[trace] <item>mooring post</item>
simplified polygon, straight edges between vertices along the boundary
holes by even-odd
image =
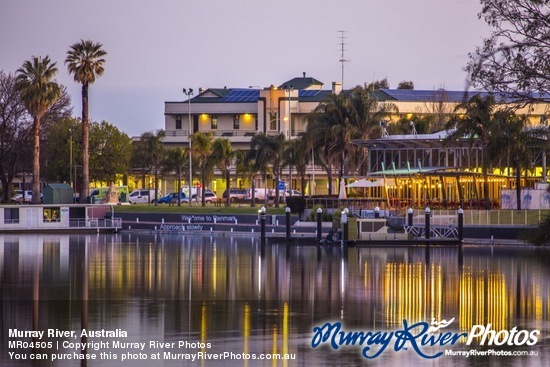
[[[262,206],[259,211],[260,213],[260,218],[261,232],[261,236],[260,236],[262,243],[265,243],[266,235],[266,210],[265,206]]]
[[[322,237],[322,210],[319,206],[316,213],[317,217],[317,241],[320,242]]]
[[[458,211],[458,240],[461,241],[463,240],[463,234],[464,216],[464,212],[462,208],[459,208]]]
[[[410,227],[414,226],[413,225],[413,216],[414,210],[412,208],[408,208],[407,213],[407,225]]]
[[[380,209],[377,205],[374,209],[374,217],[376,218],[380,218]]]
[[[431,211],[429,207],[426,207],[425,210],[425,237],[427,240],[430,239],[430,217]]]
[[[349,229],[348,222],[348,216],[349,210],[348,208],[344,208],[341,214],[341,221],[343,225],[343,243],[346,244],[347,244],[349,238],[348,233],[348,227]]]
[[[290,207],[287,206],[285,209],[286,219],[286,240],[289,241],[291,240],[291,228],[290,217],[291,211]]]

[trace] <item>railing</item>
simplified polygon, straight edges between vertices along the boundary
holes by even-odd
[[[496,226],[500,225],[504,226],[509,225],[537,225],[545,216],[550,215],[550,210],[468,210],[464,210],[464,225],[475,225],[484,226],[491,225]],[[448,225],[457,225],[457,210],[431,210],[431,224],[443,226]],[[413,210],[413,225],[423,224],[425,219],[425,214],[424,209]],[[406,216],[406,212],[400,212],[399,216]]]
[[[122,218],[89,218],[87,219],[71,219],[69,225],[72,228],[122,228]]]

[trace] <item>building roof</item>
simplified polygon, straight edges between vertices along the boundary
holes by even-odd
[[[289,86],[296,90],[306,90],[310,88],[314,87],[319,90],[323,87],[323,83],[316,79],[311,77],[306,77],[304,72],[304,77],[297,77],[290,80],[280,85],[278,88],[283,89],[287,88]]]
[[[191,99],[191,103],[253,103],[258,101],[259,95],[259,89],[239,88],[210,88]]]

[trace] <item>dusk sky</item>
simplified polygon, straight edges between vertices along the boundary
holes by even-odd
[[[431,89],[443,87],[449,90],[461,90],[465,87],[467,55],[488,35],[488,26],[476,17],[481,7],[477,0],[290,0],[269,1],[247,0],[161,0],[157,1],[133,0],[2,0],[0,7],[0,70],[13,73],[31,56],[48,56],[56,62],[59,70],[57,79],[69,89],[76,117],[81,113],[80,88],[68,74],[64,61],[69,45],[86,38],[102,44],[107,52],[104,75],[90,87],[90,118],[95,121],[107,121],[133,137],[144,132],[164,128],[164,102],[183,100],[182,88],[238,87],[278,85],[305,72],[324,83],[326,89],[341,78],[339,30],[345,30],[345,58],[351,61],[345,64],[344,89],[386,77],[394,89],[401,80],[413,80],[416,89]]]

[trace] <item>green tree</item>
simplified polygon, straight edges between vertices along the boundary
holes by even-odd
[[[479,95],[475,95],[470,100],[457,105],[456,111],[464,111],[464,118],[456,123],[455,129],[446,139],[447,142],[451,142],[457,139],[466,138],[469,140],[471,148],[479,145],[482,153],[482,173],[484,182],[483,187],[485,207],[488,211],[491,207],[489,192],[489,188],[488,173],[491,160],[491,153],[494,151],[492,147],[498,139],[499,130],[500,128],[497,121],[494,117],[495,101],[492,96],[483,97]]]
[[[43,151],[43,173],[45,180],[53,182],[69,182],[72,186],[71,178],[73,178],[74,170],[75,165],[81,166],[80,159],[77,159],[78,154],[81,150],[81,146],[80,137],[75,132],[81,130],[81,124],[79,119],[73,118],[64,118],[55,124],[51,124],[45,133],[45,140],[47,144]]]
[[[181,193],[182,181],[183,170],[188,164],[188,155],[186,151],[180,146],[171,148],[167,148],[165,152],[165,156],[162,163],[163,170],[164,174],[173,173],[174,171],[176,175],[177,187],[177,191]],[[181,206],[181,195],[178,195],[178,206]],[[187,198],[190,200],[192,198]]]
[[[146,132],[141,135],[140,139],[143,143],[143,147],[145,155],[145,164],[149,166],[149,170],[154,171],[154,188],[155,192],[154,205],[158,206],[158,190],[159,172],[164,153],[164,146],[162,141],[165,136],[165,130],[160,129],[155,132]]]
[[[90,123],[90,142],[89,146],[90,152],[90,177],[92,181],[104,181],[109,185],[116,182],[117,176],[126,174],[130,165],[130,161],[132,152],[132,145],[131,138],[126,134],[122,132],[115,126],[103,120],[101,123],[94,122]]]
[[[33,152],[28,149],[30,145],[31,122],[16,86],[16,79],[14,74],[6,74],[0,70],[0,181],[4,189],[2,193],[3,202],[8,202],[11,198],[12,194],[9,189],[12,187],[12,183],[18,172],[24,168],[23,161],[26,156],[31,156]]]
[[[212,159],[222,172],[225,178],[226,184],[226,207],[230,207],[230,197],[229,193],[230,185],[230,169],[233,161],[235,157],[235,152],[232,147],[231,142],[226,138],[216,138],[213,143]]]
[[[280,199],[278,182],[280,181],[281,172],[283,167],[283,153],[286,141],[284,134],[272,135],[268,135],[264,133],[258,133],[251,138],[251,148],[249,152],[250,158],[254,160],[258,169],[264,172],[264,178],[269,166],[270,166],[274,176],[275,186],[275,207],[279,207],[279,201]]]
[[[33,203],[37,204],[40,203],[40,131],[42,118],[48,110],[61,96],[61,89],[54,79],[57,72],[56,63],[52,63],[48,56],[43,58],[39,57],[32,57],[32,59],[24,62],[22,67],[17,70],[16,87],[19,92],[27,110],[33,119],[33,182],[32,186],[33,194]]]
[[[81,92],[82,100],[82,182],[80,194],[80,203],[85,201],[89,191],[89,97],[88,93],[90,84],[94,83],[97,77],[103,74],[105,61],[104,57],[107,53],[102,48],[102,44],[94,42],[90,40],[82,40],[71,45],[65,60],[69,73],[74,75],[74,81],[78,83],[82,84]]]
[[[255,194],[255,174],[260,170],[256,168],[255,159],[249,156],[249,151],[238,150],[235,152],[236,170],[236,174],[237,178],[240,176],[247,180],[251,181],[251,206],[254,206],[256,201]]]
[[[196,132],[191,136],[192,142],[192,154],[198,164],[198,168],[201,172],[202,194],[201,196],[202,206],[206,205],[205,191],[206,189],[206,182],[212,179],[215,162],[212,158],[213,146],[213,137],[212,133],[206,133]]]

